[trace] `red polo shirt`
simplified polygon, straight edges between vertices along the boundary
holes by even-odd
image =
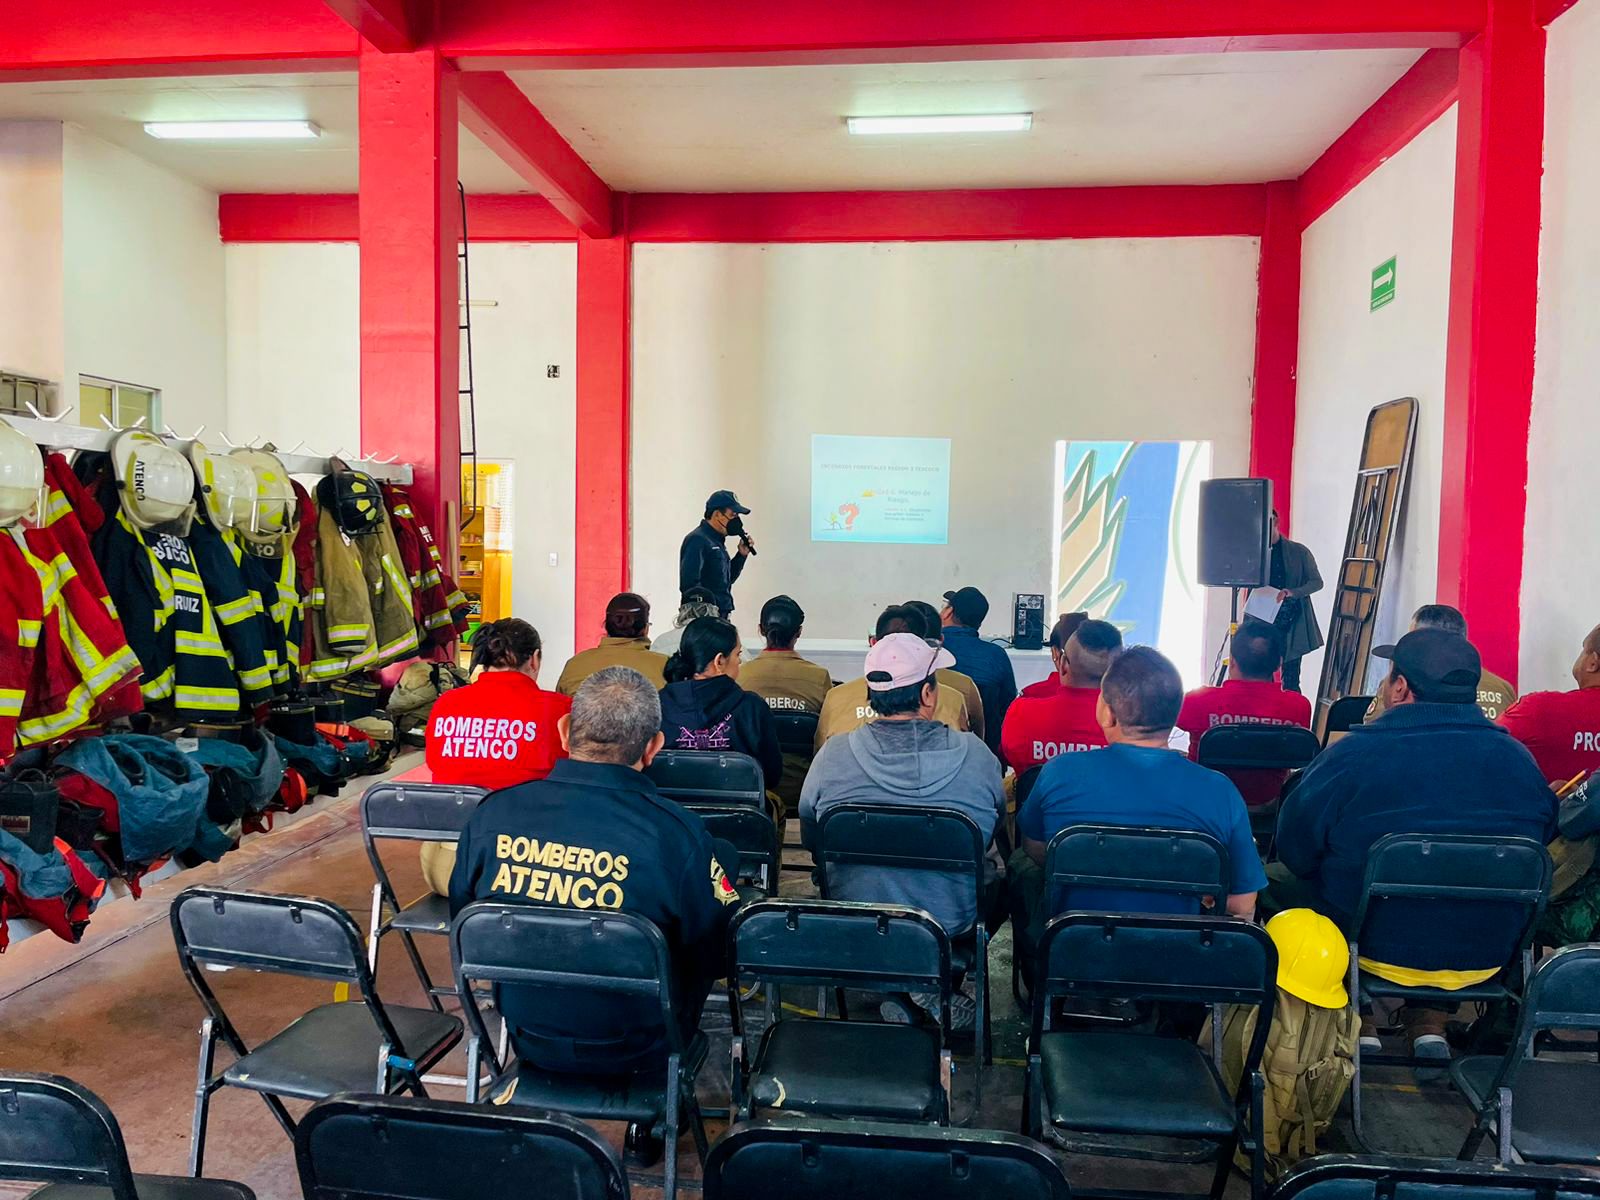
[[[1586,688],[1563,692],[1538,692],[1525,695],[1500,717],[1500,723],[1530,751],[1548,781],[1564,783],[1580,773],[1600,769],[1600,688]]]
[[[1044,679],[1028,685],[1021,690],[1020,695],[1027,698],[1041,698],[1055,695],[1061,691],[1062,687],[1059,675],[1053,673]]]
[[[1286,691],[1276,681],[1253,681],[1230,679],[1220,686],[1196,689],[1185,697],[1177,726],[1190,734],[1189,757],[1198,762],[1200,742],[1205,731],[1218,726],[1236,724],[1292,725],[1309,728],[1311,717],[1311,702],[1303,695]],[[1237,770],[1225,772],[1238,788],[1248,807],[1260,807],[1277,799],[1287,776],[1287,771]]]
[[[541,689],[534,680],[516,670],[484,671],[475,683],[443,693],[433,704],[427,727],[425,755],[434,782],[498,789],[544,778],[558,760],[564,757],[556,721],[571,710],[571,698]]]
[[[1100,693],[1098,688],[1060,687],[1051,695],[1017,698],[1007,710],[1001,734],[1001,759],[1019,774],[1062,753],[1103,748],[1107,743],[1095,716],[1096,703]]]

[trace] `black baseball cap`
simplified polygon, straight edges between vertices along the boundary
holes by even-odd
[[[680,604],[704,603],[713,604],[717,602],[717,598],[710,590],[698,585],[694,585],[681,593]]]
[[[725,509],[732,509],[739,514],[749,514],[752,510],[741,505],[735,493],[730,490],[719,490],[711,494],[707,501],[705,510],[707,514]]]
[[[1397,644],[1377,646],[1372,651],[1374,656],[1392,661],[1396,671],[1406,679],[1419,700],[1444,703],[1474,703],[1483,668],[1478,651],[1463,636],[1438,629],[1421,629],[1407,633]]]
[[[988,600],[981,591],[968,585],[957,590],[944,592],[944,597],[960,624],[969,628],[978,628],[988,614],[990,606]]]

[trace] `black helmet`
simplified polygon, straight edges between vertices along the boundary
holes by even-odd
[[[359,471],[344,470],[331,472],[317,483],[316,496],[319,507],[332,513],[339,528],[345,533],[352,536],[370,534],[376,530],[383,517],[383,503],[378,485],[369,475]]]

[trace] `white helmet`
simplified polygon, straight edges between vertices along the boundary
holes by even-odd
[[[285,534],[292,537],[298,529],[298,500],[291,483],[289,473],[277,456],[268,449],[238,448],[229,457],[250,469],[254,476],[255,492],[253,520],[240,527],[247,540],[257,549],[279,551]]]
[[[28,438],[4,421],[0,419],[0,526],[13,526],[33,514],[42,513],[46,497],[44,462],[38,447]]]
[[[213,455],[200,441],[192,441],[185,450],[198,482],[207,520],[218,530],[232,528],[249,529],[255,526],[257,519],[257,485],[255,473],[249,465],[230,455]]]
[[[142,430],[124,430],[113,440],[110,451],[113,470],[120,490],[123,507],[130,521],[138,527],[186,536],[195,511],[195,475],[187,459],[155,435]]]

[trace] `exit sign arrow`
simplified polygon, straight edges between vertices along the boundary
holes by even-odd
[[[1396,293],[1396,257],[1392,257],[1372,270],[1370,289],[1370,311],[1376,311],[1394,301]]]

